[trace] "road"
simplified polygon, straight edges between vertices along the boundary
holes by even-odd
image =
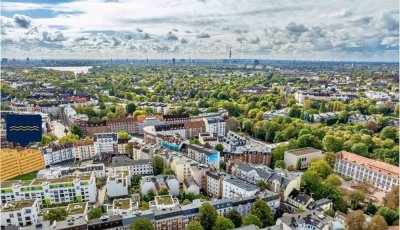
[[[65,127],[60,121],[51,121],[51,124],[53,132],[58,138],[65,136],[65,131],[64,133]]]

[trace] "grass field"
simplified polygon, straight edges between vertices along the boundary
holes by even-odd
[[[37,173],[28,173],[26,174],[20,175],[10,179],[8,180],[32,180],[36,178],[37,177]]]

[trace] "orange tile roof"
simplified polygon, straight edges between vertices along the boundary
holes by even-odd
[[[342,159],[348,162],[359,165],[361,167],[363,167],[381,174],[395,178],[399,178],[399,167],[380,161],[371,159],[352,153],[345,151],[341,151],[336,154],[336,158],[338,159]]]
[[[163,120],[163,116],[161,115],[157,115],[155,116],[138,116],[137,119],[138,122],[142,122],[147,118],[155,118],[159,120]]]

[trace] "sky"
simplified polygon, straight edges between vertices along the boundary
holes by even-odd
[[[1,4],[1,56],[11,58],[79,59],[90,58],[100,59],[119,58],[139,59],[190,58],[228,58],[230,46],[232,50],[232,58],[299,60],[371,61],[399,61],[399,2],[395,0],[333,0],[329,1],[311,0],[145,0],[79,0],[75,1],[65,0],[58,1],[20,0],[11,1],[3,0]]]

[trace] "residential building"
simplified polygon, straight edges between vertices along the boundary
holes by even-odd
[[[127,147],[128,143],[128,139],[118,139],[117,144],[114,144],[113,147],[113,153],[116,154],[128,154],[126,147]]]
[[[226,125],[225,120],[221,117],[217,118],[203,118],[205,126],[205,131],[209,133],[214,136],[224,136],[226,133]]]
[[[371,121],[377,123],[378,123],[378,119],[376,117],[367,115],[357,114],[353,114],[348,117],[348,122],[351,124],[359,124],[364,125],[366,122]]]
[[[63,145],[59,144],[61,145],[52,145],[42,149],[42,152],[45,163],[46,166],[51,165],[63,163],[71,162],[75,161],[74,151],[73,144],[67,144]]]
[[[119,197],[126,196],[129,194],[129,190],[131,183],[131,174],[129,170],[125,170],[127,171],[112,171],[108,177],[107,176],[106,188],[106,192],[109,197]]]
[[[293,210],[294,211],[298,209],[306,210],[309,205],[314,201],[312,197],[296,189],[293,189],[291,193],[289,195],[286,201],[286,202],[292,206]]]
[[[199,136],[199,133],[205,132],[205,125],[204,121],[200,120],[201,121],[195,121],[185,122],[184,125],[185,133],[185,137],[188,138],[192,139]]]
[[[115,133],[122,131],[128,132],[128,134],[137,134],[139,133],[139,129],[137,119],[132,117],[127,117],[129,118],[121,118],[109,119],[106,121],[107,129],[108,127],[108,132]]]
[[[336,160],[334,170],[337,173],[344,176],[349,177],[358,182],[366,181],[370,183],[374,187],[382,191],[386,192],[390,191],[393,186],[399,185],[399,167],[385,163],[380,161],[367,158],[363,157],[359,155],[344,151],[336,153]]]
[[[80,161],[90,159],[94,157],[95,155],[94,146],[94,142],[90,140],[79,140],[75,142],[73,146],[73,153],[75,160]]]
[[[79,202],[81,203],[76,203],[68,204],[67,208],[66,208],[68,215],[69,218],[79,219],[81,218],[87,220],[88,204],[88,202]]]
[[[109,165],[109,171],[113,173],[117,171],[121,171],[130,170],[130,172],[132,176],[137,175],[153,175],[153,168],[151,162],[152,161],[148,159],[132,160],[131,158],[124,156],[117,156],[113,157],[111,162]]]
[[[97,195],[96,183],[95,178],[92,173],[84,173],[79,175],[71,175],[53,179],[48,179],[44,178],[25,181],[3,181],[1,184],[1,204],[4,204],[8,201],[32,199],[37,198],[40,200],[40,204],[47,205],[76,202],[88,202],[93,203],[96,201]]]
[[[287,151],[284,153],[284,162],[287,169],[291,167],[294,169],[302,170],[308,168],[309,165],[312,160],[316,158],[321,158],[322,156],[322,151],[320,150],[309,147],[305,147],[307,148],[296,149]],[[301,166],[298,169],[297,166]]]
[[[26,200],[11,201],[7,201],[1,209],[1,224],[2,228],[10,225],[19,227],[33,225],[37,224],[40,211],[39,199],[24,199]]]
[[[317,211],[305,211],[307,212],[288,214],[290,213],[286,213],[280,218],[276,221],[276,225],[278,225],[280,229],[284,230],[303,229],[327,230],[336,229],[344,229],[344,226],[338,221],[333,218],[322,213]]]
[[[108,153],[113,152],[113,145],[118,143],[117,136],[117,134],[115,133],[98,133],[93,135],[94,139],[93,137],[94,143],[94,151],[95,155],[97,155],[103,153]]]
[[[179,182],[174,175],[159,175],[155,176],[151,176],[143,177],[141,181],[141,192],[142,194],[146,194],[151,190],[157,194],[158,194],[161,189],[165,188],[169,190],[169,194],[175,196],[179,195]]]
[[[88,164],[80,166],[70,167],[71,166],[59,167],[53,167],[40,170],[37,174],[37,178],[40,179],[42,178],[51,179],[59,178],[63,176],[70,175],[78,175],[86,173],[93,173],[93,175],[97,178],[105,178],[106,174],[105,165],[101,163],[99,164]]]
[[[184,123],[190,121],[190,117],[189,114],[180,114],[176,115],[163,115],[163,120],[164,120],[166,124],[171,124]]]
[[[231,198],[231,199],[243,197],[249,197],[253,196],[258,192],[261,190],[256,186],[247,182],[232,177],[230,178],[225,178],[222,183],[223,190],[222,195],[223,198]]]
[[[223,181],[226,175],[227,174],[223,173],[217,171],[211,170],[207,170],[204,176],[204,178],[203,189],[206,194],[213,197],[221,199],[223,195]]]
[[[130,198],[118,199],[114,199],[112,205],[112,209],[108,211],[110,214],[115,215],[125,215],[139,209],[140,197],[140,195],[139,194],[135,194]]]
[[[184,192],[187,193],[200,194],[200,188],[196,182],[193,177],[189,177],[184,180],[183,185]]]
[[[209,165],[211,167],[217,169],[219,169],[220,157],[220,152],[214,149],[205,148],[205,147],[194,144],[187,144],[185,150],[188,157],[203,164]]]
[[[41,170],[41,169],[45,168],[45,163],[42,155],[39,150],[31,149],[26,149],[19,151],[16,149],[10,149],[2,148],[0,151],[0,169],[1,167],[0,182],[17,176],[35,171]]]
[[[179,155],[181,156],[176,156],[172,157],[171,168],[174,171],[177,178],[180,183],[183,183],[184,179],[185,179],[191,176],[191,172],[190,171],[191,167],[199,164],[200,163],[184,156]]]

